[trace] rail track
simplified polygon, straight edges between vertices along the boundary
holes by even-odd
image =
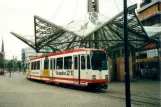
[[[131,104],[138,105],[140,105],[150,107],[161,107],[161,103],[160,105],[161,99],[159,98],[146,96],[142,95],[134,94],[132,92],[131,97]],[[124,100],[126,100],[125,95],[125,93],[118,92],[108,91],[108,90],[103,92],[98,91],[100,92],[93,92],[93,93],[103,97],[108,97],[117,99],[122,100],[126,101]]]

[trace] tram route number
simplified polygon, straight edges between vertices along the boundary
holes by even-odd
[[[71,70],[67,70],[69,71],[56,71],[56,74],[59,75],[73,75],[73,71]]]

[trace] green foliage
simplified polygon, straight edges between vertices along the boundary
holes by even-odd
[[[7,64],[7,70],[9,71],[13,71],[17,70],[18,66],[17,63],[18,62],[14,60],[10,60]]]
[[[21,61],[17,61],[17,65],[19,70],[21,71],[22,66],[21,65]]]
[[[0,68],[4,68],[5,61],[2,59],[0,59]]]

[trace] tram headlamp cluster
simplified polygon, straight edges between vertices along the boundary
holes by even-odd
[[[92,75],[92,78],[93,80],[96,79],[96,75]]]
[[[108,75],[105,75],[105,79],[109,80],[108,79]]]

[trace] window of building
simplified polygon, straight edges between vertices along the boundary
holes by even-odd
[[[50,60],[46,59],[44,61],[44,69],[48,69],[49,67],[49,61]]]
[[[71,69],[72,67],[72,57],[70,56],[66,57],[64,57],[64,69]]]
[[[63,69],[63,58],[57,58],[57,62],[56,60],[57,66],[56,64],[57,68],[58,69]]]

